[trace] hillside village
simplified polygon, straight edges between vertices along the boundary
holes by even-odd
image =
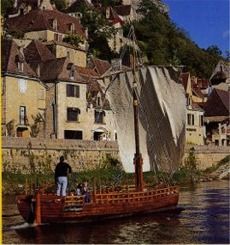
[[[110,75],[116,72],[130,70],[132,65],[132,58],[124,63],[118,59],[101,60],[89,52],[88,30],[81,23],[82,12],[79,6],[79,11],[75,11],[78,5],[83,4],[93,11],[100,11],[116,31],[112,38],[107,39],[108,45],[113,52],[119,53],[126,44],[132,42],[123,35],[123,25],[139,18],[136,12],[137,4],[127,0],[118,5],[102,8],[98,1],[82,0],[68,1],[65,12],[61,12],[48,0],[15,0],[14,7],[3,22],[2,55],[2,136],[13,137],[21,137],[101,141],[105,140],[116,141],[118,136],[113,121],[113,113],[105,94],[104,81],[110,79]],[[229,100],[230,67],[228,62],[220,60],[209,79],[205,79],[201,77],[196,77],[191,73],[179,68],[177,82],[183,85],[185,91],[187,116],[186,125],[186,140],[187,144],[201,145],[210,144],[230,147]],[[168,11],[167,7],[155,1],[161,11]]]

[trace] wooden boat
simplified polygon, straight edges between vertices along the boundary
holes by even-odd
[[[179,194],[178,187],[174,186],[152,187],[146,187],[141,191],[137,191],[135,187],[131,186],[127,186],[124,188],[120,188],[116,190],[92,190],[90,202],[86,202],[84,196],[71,195],[64,197],[59,197],[53,194],[37,192],[36,195],[21,195],[17,196],[17,205],[20,213],[26,222],[31,223],[36,222],[37,224],[44,223],[74,222],[91,221],[96,219],[111,218],[126,216],[130,216],[135,214],[152,213],[176,208],[178,202]]]
[[[46,223],[71,222],[79,222],[105,218],[112,218],[137,214],[158,212],[164,210],[175,209],[178,203],[179,195],[179,190],[177,186],[164,185],[152,187],[145,186],[143,179],[143,172],[142,168],[143,160],[140,152],[138,116],[138,97],[135,90],[136,85],[135,72],[136,67],[135,62],[135,55],[134,53],[133,75],[134,79],[133,84],[133,100],[134,122],[135,146],[134,164],[135,168],[135,186],[118,187],[114,189],[96,189],[95,186],[90,194],[91,198],[90,202],[86,202],[84,195],[79,196],[75,195],[69,195],[65,197],[61,197],[48,193],[43,193],[40,189],[33,195],[21,195],[17,196],[16,200],[19,211],[22,216],[27,222],[31,223],[35,221],[37,224]]]

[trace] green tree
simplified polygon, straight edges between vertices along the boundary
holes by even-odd
[[[75,34],[71,34],[63,38],[63,41],[72,45],[76,47],[78,47],[80,43],[84,43],[84,42],[81,36],[79,36]]]
[[[66,9],[67,5],[66,7],[66,1],[64,0],[51,0],[52,5],[54,3],[56,7],[59,11],[64,11],[62,10]]]
[[[90,9],[82,5],[81,11],[82,13],[82,17],[81,21],[82,25],[88,29],[89,52],[92,53],[96,54],[101,59],[104,55],[107,59],[109,55],[113,55],[108,45],[108,41],[107,40],[111,38],[116,34],[116,30],[108,21],[103,14],[99,11]],[[106,53],[103,55],[104,52],[108,52]]]
[[[137,12],[142,15],[141,21],[134,22],[135,30],[137,39],[140,40],[140,47],[142,51],[147,58],[147,64],[164,65],[172,64],[176,66],[183,65],[192,75],[196,75],[208,79],[212,73],[213,70],[221,57],[221,51],[216,45],[212,46],[205,50],[200,49],[197,44],[192,41],[188,33],[184,30],[177,27],[175,23],[172,22],[166,13],[161,13],[152,0],[142,0],[139,5]],[[128,32],[128,26],[125,26],[125,36]]]
[[[12,8],[14,4],[14,0],[2,0],[1,3],[1,14],[2,16],[6,16],[8,13],[9,9],[10,9]]]
[[[206,50],[208,54],[209,53],[211,55],[217,56],[221,56],[222,55],[222,51],[217,47],[219,46],[213,45],[209,46]]]

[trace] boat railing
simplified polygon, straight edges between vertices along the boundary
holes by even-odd
[[[162,197],[166,197],[170,195],[174,195],[178,194],[176,187],[164,187],[164,188],[152,190],[140,191],[141,192],[134,191],[126,192],[122,192],[100,193],[95,193],[94,201],[97,203],[110,203],[129,202],[144,201],[148,201],[156,199]]]

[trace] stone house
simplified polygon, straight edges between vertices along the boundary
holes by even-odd
[[[199,91],[199,93],[193,89],[192,84],[191,77],[189,72],[186,73],[181,73],[179,78],[179,82],[184,86],[186,98],[186,143],[194,144],[199,145],[204,145],[204,141],[206,136],[205,132],[204,121],[204,113],[203,109],[199,106],[197,102],[203,101],[203,97]]]
[[[85,29],[83,28],[78,19],[70,16],[57,10],[46,10],[34,9],[25,15],[21,15],[16,17],[7,19],[6,24],[7,31],[14,36],[26,39],[35,40],[40,40],[44,42],[55,41],[62,42],[64,37],[71,35],[78,37],[81,41],[78,46],[80,48],[83,50],[87,50],[87,45]]]
[[[45,103],[46,95],[46,86],[42,83],[34,70],[30,67],[25,58],[22,48],[18,47],[16,43],[12,40],[3,40],[2,43],[2,135],[16,137],[44,137],[43,131],[44,133],[46,107]]]
[[[209,143],[219,145],[230,145],[229,119],[230,111],[229,103],[230,99],[230,92],[228,91],[218,89],[214,88],[206,103],[204,105],[205,115],[204,113],[205,118],[205,122],[207,131],[207,143]]]
[[[117,136],[113,118],[113,113],[110,107],[108,99],[106,97],[106,87],[104,80],[109,78],[104,77],[109,74],[111,69],[111,66],[109,62],[104,60],[98,59],[91,57],[88,63],[88,68],[83,68],[77,67],[78,72],[84,79],[88,81],[87,84],[87,104],[88,106],[87,110],[90,117],[94,119],[91,123],[90,127],[92,128],[90,139],[97,140],[116,140]]]
[[[38,9],[45,10],[43,9],[51,10],[55,9],[55,6],[50,3],[50,0],[16,0],[14,1],[14,5],[13,7],[10,11],[8,15],[8,18],[13,18],[22,15],[24,15],[30,12],[31,10]]]
[[[77,66],[70,61],[66,56],[62,58],[56,58],[42,63],[40,69],[40,79],[47,85],[46,108],[47,111],[46,116],[46,136],[51,138],[66,139],[93,140],[97,140],[101,139],[102,134],[108,136],[112,137],[111,130],[113,133],[112,114],[112,110],[102,107],[97,107],[102,102],[97,99],[99,96],[95,99],[93,95],[94,100],[99,104],[90,103],[88,96],[89,92],[92,88],[89,84],[96,83],[99,76],[93,69],[84,67]]]
[[[86,67],[87,63],[87,51],[79,47],[76,47],[70,44],[65,42],[54,41],[50,41],[44,43],[54,55],[57,58],[61,58],[66,57],[73,63],[78,66],[85,67]]]
[[[230,62],[225,61],[221,60],[220,60],[214,70],[209,80],[210,80],[211,84],[213,85],[217,85],[221,83],[225,83],[230,84]]]

